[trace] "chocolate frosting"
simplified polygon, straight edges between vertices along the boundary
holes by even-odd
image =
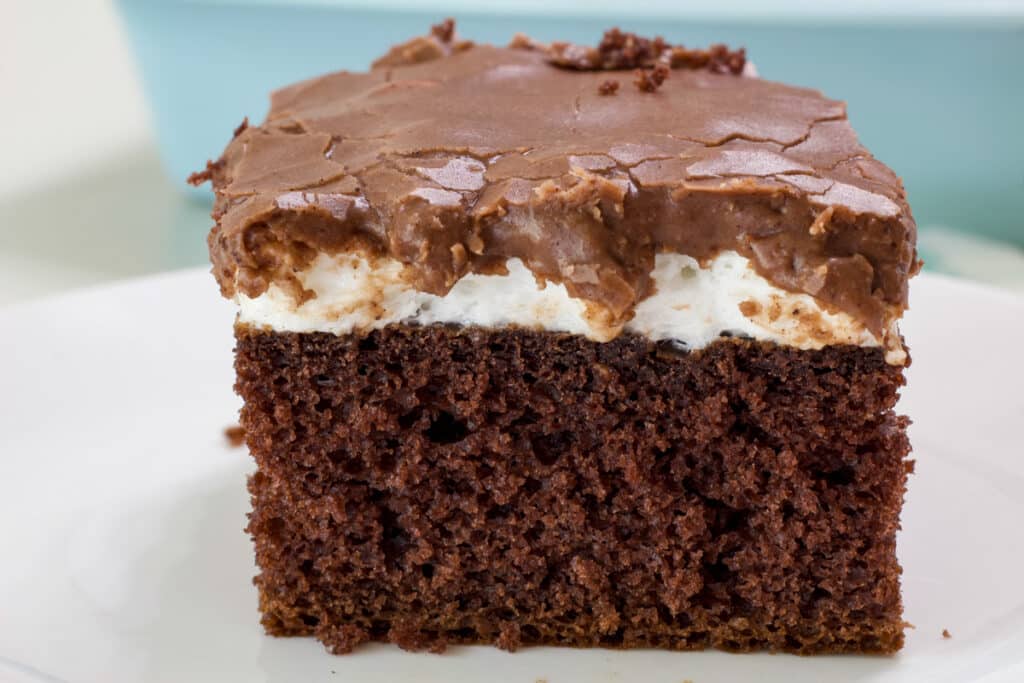
[[[559,68],[536,44],[518,39],[519,48],[476,45],[434,33],[392,49],[367,73],[337,72],[273,92],[270,112],[262,126],[240,128],[220,159],[192,180],[212,178],[217,197],[209,243],[215,273],[224,294],[257,296],[275,282],[301,301],[311,296],[294,276],[319,253],[357,249],[402,261],[413,285],[441,295],[467,272],[502,272],[506,259],[518,257],[541,279],[564,283],[570,294],[587,300],[613,323],[627,321],[636,303],[653,292],[650,274],[657,251],[680,252],[704,261],[727,249],[746,255],[759,274],[783,289],[810,294],[830,309],[849,313],[878,335],[907,307],[907,279],[917,270],[915,225],[900,180],[861,146],[847,120],[845,106],[814,91],[708,69],[675,69],[654,93],[628,87],[608,94],[609,71]]]

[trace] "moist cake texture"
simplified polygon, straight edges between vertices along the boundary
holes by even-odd
[[[261,126],[241,125],[222,157],[190,180],[211,180],[217,197],[209,246],[221,292],[238,303],[236,366],[246,441],[258,467],[249,481],[262,622],[272,635],[314,635],[339,654],[373,639],[436,652],[453,643],[630,647],[887,653],[901,648],[904,628],[895,545],[910,454],[905,418],[894,412],[908,357],[897,323],[907,305],[907,282],[918,268],[915,227],[900,180],[857,142],[842,104],[813,91],[758,79],[741,49],[694,50],[611,30],[596,48],[517,37],[505,48],[462,41],[448,22],[387,52],[367,73],[338,72],[278,90]]]
[[[509,650],[525,644],[744,650],[767,648],[800,652],[891,652],[903,643],[895,538],[907,469],[906,419],[892,414],[902,371],[885,363],[880,351],[837,346],[809,352],[733,338],[690,353],[627,334],[607,343],[541,332],[393,326],[361,337],[238,330],[238,390],[245,399],[242,420],[260,470],[249,482],[254,506],[249,528],[256,541],[263,624],[274,635],[313,634],[339,654],[369,640],[387,640],[408,648],[440,649],[451,643],[494,643]]]

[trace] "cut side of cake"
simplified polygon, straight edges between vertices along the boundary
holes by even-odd
[[[192,181],[212,180],[217,197],[209,248],[220,289],[238,303],[236,366],[246,440],[258,468],[249,481],[262,622],[272,635],[314,635],[339,654],[371,640],[436,651],[455,643],[747,650],[889,653],[904,644],[896,535],[910,461],[905,418],[894,413],[908,358],[897,324],[907,305],[907,282],[917,269],[915,226],[899,179],[859,144],[842,105],[815,92],[755,78],[741,51],[688,49],[611,30],[597,48],[516,39],[505,49],[461,40],[445,24],[388,52],[368,73],[334,73],[277,91],[264,124],[240,127],[225,153]]]

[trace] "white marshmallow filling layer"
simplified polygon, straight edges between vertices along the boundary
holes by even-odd
[[[724,335],[741,336],[807,350],[835,344],[886,347],[886,361],[899,365],[906,359],[895,323],[881,340],[848,314],[824,310],[813,297],[780,289],[761,277],[740,254],[726,250],[702,268],[694,258],[679,254],[657,254],[652,275],[656,292],[636,305],[634,317],[621,328],[609,327],[587,302],[570,296],[563,285],[549,282],[541,286],[530,270],[517,259],[507,261],[508,275],[467,274],[442,297],[417,290],[406,281],[400,262],[381,259],[370,261],[358,254],[321,255],[297,278],[317,296],[299,305],[290,295],[274,284],[254,299],[239,293],[239,323],[284,332],[325,332],[341,335],[383,327],[395,323],[427,325],[437,323],[496,328],[515,326],[530,329],[578,334],[596,341],[607,341],[623,331],[642,335],[652,340],[671,340],[690,349],[700,349]]]

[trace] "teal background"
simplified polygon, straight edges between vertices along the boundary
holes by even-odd
[[[695,46],[718,42],[746,46],[762,77],[820,89],[830,97],[847,101],[850,117],[864,144],[903,177],[919,224],[947,226],[1024,245],[1024,135],[1020,132],[1024,98],[1024,17],[916,16],[841,17],[785,15],[756,19],[734,13],[726,17],[693,17],[665,2],[613,16],[604,11],[568,10],[562,1],[548,10],[509,11],[505,2],[492,11],[457,11],[460,34],[478,41],[505,43],[518,30],[544,40],[561,39],[592,43],[611,25]],[[178,181],[217,156],[244,115],[258,122],[265,115],[269,90],[328,70],[363,69],[389,45],[420,33],[463,3],[435,3],[436,10],[396,9],[387,4],[372,10],[367,3],[202,2],[182,0],[119,0],[137,57],[156,127],[162,158],[172,178]]]

